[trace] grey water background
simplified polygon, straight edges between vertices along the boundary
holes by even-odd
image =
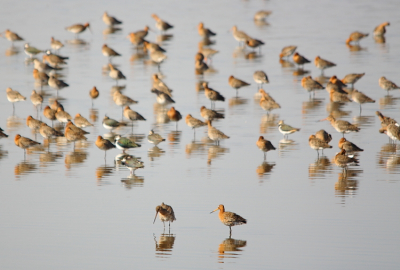
[[[72,115],[80,113],[93,122],[87,142],[76,144],[76,154],[71,143],[59,140],[50,144],[50,154],[45,150],[28,152],[24,161],[23,151],[14,145],[13,138],[17,134],[35,139],[34,135],[24,123],[28,115],[36,116],[36,111],[28,99],[34,86],[32,67],[23,51],[24,42],[14,43],[19,53],[10,55],[10,42],[0,38],[0,72],[2,97],[0,101],[0,125],[10,137],[0,140],[0,265],[2,269],[161,269],[398,269],[400,245],[399,193],[400,167],[399,146],[389,145],[387,136],[378,133],[380,123],[375,110],[399,120],[399,90],[391,91],[390,96],[378,86],[378,78],[385,76],[399,84],[400,44],[399,1],[311,1],[112,1],[81,1],[53,2],[3,1],[0,19],[3,31],[7,28],[18,33],[33,46],[43,49],[50,48],[50,36],[65,42],[75,37],[63,28],[76,23],[90,22],[93,33],[86,31],[79,36],[88,43],[81,45],[67,44],[59,53],[71,57],[61,75],[70,86],[59,92],[64,108]],[[220,51],[213,59],[214,73],[205,74],[204,79],[227,98],[226,102],[217,104],[217,109],[225,112],[226,119],[215,122],[215,126],[231,137],[217,147],[206,139],[205,129],[197,129],[195,142],[192,130],[180,121],[176,132],[174,123],[166,123],[156,109],[154,95],[150,93],[152,76],[158,68],[141,58],[125,36],[148,25],[154,28],[153,12],[173,25],[171,40],[161,42],[169,57],[161,66],[164,81],[174,90],[175,108],[185,116],[189,113],[200,119],[199,107],[211,104],[196,87],[200,79],[194,72],[194,59],[200,39],[196,28],[200,21],[217,33],[213,47]],[[360,117],[358,104],[349,103],[333,111],[343,119],[361,125],[360,133],[346,134],[346,138],[366,150],[358,156],[361,166],[350,168],[346,176],[332,162],[340,135],[326,122],[316,122],[329,114],[329,96],[325,90],[316,93],[313,101],[299,83],[303,75],[297,76],[295,67],[282,67],[278,57],[281,47],[297,44],[299,53],[312,60],[318,55],[338,65],[325,71],[326,76],[337,75],[340,79],[349,73],[367,73],[355,86],[375,100],[375,104],[365,104]],[[146,166],[130,178],[128,169],[114,166],[113,159],[121,150],[108,150],[106,164],[103,153],[94,144],[96,137],[108,132],[100,125],[104,115],[121,120],[121,108],[113,103],[110,91],[115,84],[102,69],[108,61],[100,52],[104,42],[123,55],[112,60],[127,77],[123,93],[140,102],[132,107],[148,120],[134,125],[134,133],[142,147],[127,152],[142,158]],[[254,99],[257,87],[252,78],[255,70],[265,70],[271,82],[263,88],[283,107],[267,116]],[[252,59],[249,49],[241,50],[229,31],[233,25],[266,43],[261,54]],[[228,227],[221,224],[216,213],[208,214],[220,204],[248,219],[248,224],[234,227],[231,240]],[[308,144],[308,136],[323,128],[333,135],[333,149],[326,150],[320,160]],[[172,205],[177,218],[168,233],[159,220],[152,224],[156,206],[162,202]],[[124,21],[121,31],[107,35],[101,17],[104,11]],[[283,144],[276,124],[281,120],[302,130],[290,136],[292,144]],[[345,41],[352,31],[370,32],[369,37],[360,42],[361,51],[346,47]],[[16,103],[15,116],[4,92],[9,86],[27,96],[27,101]],[[230,74],[249,82],[251,86],[239,90],[239,103],[227,82]],[[266,163],[255,143],[261,134],[278,149],[268,153]],[[389,20],[385,43],[378,43],[371,37],[374,26]],[[145,137],[151,128],[167,139],[156,152]],[[252,19],[255,12],[262,9],[273,11],[266,25],[256,25]],[[88,92],[95,85],[101,94],[92,107]],[[314,77],[320,76],[320,71],[311,63],[304,67]],[[45,106],[56,93],[46,85]],[[156,42],[158,33],[149,32],[148,40]],[[131,134],[131,126],[117,130],[122,134]],[[44,142],[38,133],[36,140]]]

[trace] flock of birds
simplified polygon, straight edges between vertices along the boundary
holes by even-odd
[[[85,128],[94,125],[79,113],[73,119],[56,97],[53,103],[46,106],[43,110],[44,117],[51,121],[51,126],[29,115],[26,120],[27,126],[36,131],[46,140],[63,135],[70,142],[74,142],[87,139]],[[24,52],[31,58],[34,65],[33,77],[41,86],[46,85],[58,91],[69,85],[58,77],[57,72],[63,65],[67,64],[68,57],[55,54],[65,45],[52,37],[50,45],[53,51],[43,51],[25,43]],[[326,89],[332,102],[343,103],[353,101],[360,104],[360,114],[362,104],[376,102],[363,93],[354,89],[354,84],[366,74],[348,74],[341,80],[335,76],[331,77],[325,86],[320,82],[310,76],[302,77],[301,86],[313,97],[315,90]],[[113,133],[114,130],[129,124],[105,116],[102,122],[104,128],[111,132],[109,137],[97,136],[95,144],[99,149],[105,152],[111,149],[117,148],[123,151],[118,161],[129,168],[132,174],[136,169],[145,167],[141,159],[126,153],[128,149],[142,146],[126,137]],[[193,129],[195,137],[196,128],[208,126],[208,137],[218,145],[221,141],[230,137],[212,125],[213,120],[225,118],[223,114],[215,110],[215,101],[225,102],[225,98],[221,93],[211,88],[208,82],[203,81],[201,85],[204,90],[205,97],[211,101],[211,108],[201,107],[200,114],[204,121],[196,118],[189,114],[185,117],[186,124]],[[343,134],[338,144],[341,150],[334,158],[334,163],[345,170],[350,165],[359,163],[354,154],[363,150],[345,138],[344,133],[359,132],[360,128],[356,125],[329,115],[325,120],[330,122],[334,129]],[[209,70],[213,57],[219,52],[211,47],[214,42],[210,39],[217,34],[199,22],[198,33],[203,39],[199,46],[199,51],[195,56],[195,73],[202,77]],[[142,30],[130,33],[128,37],[136,49],[148,53],[149,57],[158,67],[159,72],[163,62],[167,57],[166,51],[158,44],[145,39],[151,29],[147,26]],[[184,117],[174,107],[166,108],[175,102],[172,97],[172,90],[162,80],[158,74],[154,74],[151,92],[155,94],[157,103],[164,108],[169,119],[177,123]],[[281,108],[278,102],[262,89],[263,85],[269,83],[267,74],[262,70],[254,72],[253,79],[260,86],[256,97],[261,108],[269,114],[272,110]],[[133,129],[133,122],[146,120],[141,114],[128,107],[139,102],[127,96],[118,89],[113,92],[113,100],[122,110],[123,117],[130,121]],[[319,150],[331,148],[332,136],[323,129],[309,136],[309,146],[317,152],[319,158]],[[102,48],[102,54],[109,59],[109,75],[118,85],[118,81],[126,79],[122,71],[112,64],[112,58],[122,56],[105,43]],[[386,133],[392,141],[400,140],[400,127],[396,121],[377,112],[382,126],[380,133]],[[234,26],[230,29],[234,38],[239,42],[239,46],[247,46],[253,49],[260,48],[264,45],[263,41],[252,37]],[[291,57],[300,70],[311,61],[297,52],[297,46],[287,46],[282,49],[279,58],[284,61]],[[225,211],[223,204],[212,212],[218,211],[221,222],[230,228],[236,225],[246,224],[247,220],[234,213]],[[156,207],[156,218],[158,213],[162,223],[176,221],[172,207],[163,203]],[[17,134],[14,139],[15,145],[25,150],[41,143]],[[6,91],[8,101],[12,103],[14,112],[16,102],[25,101],[27,97],[8,87]],[[276,149],[271,142],[260,136],[255,144],[264,154],[265,161],[267,152]],[[227,80],[238,96],[238,90],[251,84],[241,79],[231,76]],[[336,66],[336,64],[317,56],[313,62],[323,75],[325,69]],[[288,136],[300,130],[279,120],[278,128],[286,140]],[[79,34],[90,28],[90,23],[73,25],[65,29],[76,35],[76,41]],[[174,27],[153,14],[157,29],[163,34]],[[379,86],[386,91],[400,89],[397,85],[383,77],[379,79]],[[147,137],[148,141],[156,146],[166,140],[151,129]],[[104,12],[103,22],[112,29],[123,22],[111,16]],[[368,33],[353,32],[347,40],[345,44],[359,43]],[[30,99],[37,109],[41,108],[44,100],[41,94],[33,90]],[[25,40],[16,33],[6,30],[2,35],[12,43]],[[388,21],[376,27],[373,32],[374,37],[384,38]],[[270,15],[271,11],[258,11],[253,20],[263,21]],[[88,92],[93,102],[99,95],[98,89],[94,87]],[[52,127],[55,120],[64,125],[62,130]],[[40,53],[44,53],[41,61],[35,58]],[[8,137],[1,128],[0,137]]]

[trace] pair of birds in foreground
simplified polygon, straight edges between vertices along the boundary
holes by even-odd
[[[225,207],[221,203],[221,205],[217,206],[219,207],[210,213],[212,213],[219,210],[219,215],[218,215],[220,220],[224,225],[229,226],[230,232],[230,236],[232,231],[231,228],[233,226],[245,224],[247,223],[247,220],[233,212],[229,212],[225,211]],[[176,220],[174,212],[172,207],[168,205],[164,204],[164,201],[162,204],[157,206],[156,209],[156,214],[153,223],[154,224],[158,214],[160,219],[163,223],[165,228],[165,222],[169,222],[169,226],[170,228],[170,223]]]

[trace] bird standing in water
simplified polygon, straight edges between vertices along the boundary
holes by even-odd
[[[231,212],[225,212],[224,204],[223,206],[222,204],[218,206],[219,207],[210,213],[210,214],[218,210],[220,210],[219,215],[218,215],[220,220],[224,225],[229,226],[230,230],[230,237],[232,232],[231,230],[231,227],[237,225],[247,224],[247,220],[240,216],[235,213]]]
[[[156,214],[153,223],[154,224],[158,213],[160,219],[163,223],[165,229],[165,223],[166,221],[169,222],[169,226],[170,228],[170,223],[176,220],[173,209],[172,207],[163,203],[162,204],[157,206],[156,209]]]

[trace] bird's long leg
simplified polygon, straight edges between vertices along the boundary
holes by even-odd
[[[266,159],[266,152],[264,152],[264,162]]]

